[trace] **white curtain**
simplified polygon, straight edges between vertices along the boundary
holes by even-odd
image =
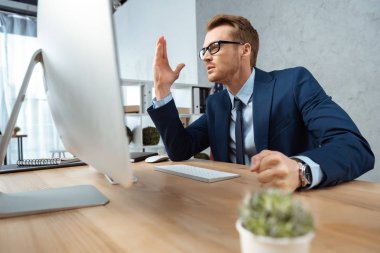
[[[38,48],[36,33],[37,23],[36,18],[19,15],[0,11],[0,104],[1,108],[0,125],[1,132],[4,132],[9,116],[21,85],[27,68],[32,55]],[[59,149],[63,149],[52,120],[43,86],[43,73],[41,65],[36,65],[28,87],[26,97],[21,109],[16,125],[21,128],[20,133],[28,136],[23,139],[23,154],[24,159],[37,158],[43,158],[51,156],[51,150]],[[7,159],[9,163],[15,163],[18,158],[18,147],[16,138],[12,138],[8,150]]]

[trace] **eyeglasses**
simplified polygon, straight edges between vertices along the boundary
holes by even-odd
[[[206,52],[207,51],[212,55],[216,54],[220,49],[221,44],[232,44],[243,45],[246,43],[241,42],[225,41],[221,40],[210,43],[208,47],[202,48],[199,52],[199,56],[201,60],[204,60]]]

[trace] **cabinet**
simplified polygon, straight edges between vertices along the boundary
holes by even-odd
[[[152,81],[135,80],[127,79],[122,79],[122,89],[125,113],[125,124],[133,133],[133,138],[129,145],[130,150],[131,152],[144,151],[152,151],[160,153],[165,153],[165,149],[161,139],[161,137],[157,145],[143,145],[143,129],[147,127],[155,127],[149,115],[146,112],[147,108],[151,105],[154,94]],[[172,94],[177,106],[182,123],[186,126],[190,124],[201,116],[201,113],[199,101],[203,99],[199,99],[199,90],[209,90],[208,88],[202,87],[196,85],[176,83],[172,85]],[[194,98],[194,93],[198,97]]]

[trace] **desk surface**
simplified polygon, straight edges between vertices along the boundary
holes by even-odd
[[[234,226],[237,216],[237,209],[245,192],[259,189],[255,174],[243,169],[238,165],[197,160],[185,162],[187,164],[240,173],[241,177],[235,179],[213,183],[206,183],[159,172],[153,170],[153,165],[142,162],[133,165],[135,175],[138,177],[138,182],[128,189],[108,184],[102,175],[88,166],[16,173],[0,175],[0,192],[15,192],[83,184],[93,184],[112,201],[108,205],[66,211],[4,219],[0,219],[0,252],[92,252],[219,252],[240,252],[239,236]],[[316,236],[311,245],[311,252],[380,252],[380,184],[358,181],[348,183],[331,188],[294,194],[313,212],[316,224]]]

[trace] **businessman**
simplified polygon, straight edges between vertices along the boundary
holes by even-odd
[[[169,66],[165,37],[158,38],[153,66],[155,99],[148,112],[161,135],[170,159],[177,161],[187,159],[210,146],[215,160],[249,165],[252,172],[257,173],[259,182],[265,187],[275,187],[290,191],[311,189],[335,185],[342,182],[352,180],[374,167],[374,156],[369,145],[347,113],[328,96],[309,71],[301,67],[269,72],[265,72],[255,66],[259,48],[259,36],[248,20],[240,16],[224,15],[217,15],[208,22],[203,47],[199,53],[199,57],[204,62],[209,82],[223,83],[227,89],[209,96],[207,101],[205,114],[186,128],[182,127],[170,89],[185,65],[180,63],[174,70]]]

